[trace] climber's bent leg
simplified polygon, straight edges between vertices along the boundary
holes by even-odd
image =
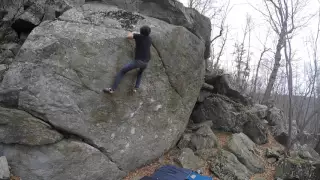
[[[132,62],[131,62],[125,65],[120,71],[117,75],[115,79],[114,83],[112,87],[112,90],[116,90],[120,82],[123,77],[127,72],[132,70],[138,68],[138,66],[136,62],[134,61]]]
[[[144,68],[140,68],[138,72],[137,77],[135,88],[136,89],[138,89],[140,87],[142,76],[143,73],[146,68],[147,67],[142,67]]]
[[[137,68],[139,68],[136,62],[134,61],[133,61],[129,63],[124,66],[117,74],[115,78],[114,82],[112,86],[112,88],[107,88],[102,91],[106,92],[113,93],[117,88],[123,77],[127,72]]]

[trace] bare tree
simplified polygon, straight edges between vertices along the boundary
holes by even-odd
[[[266,46],[268,38],[269,38],[270,33],[269,29],[268,32],[263,43],[261,43],[263,47],[261,52],[260,53],[259,59],[258,61],[256,70],[255,75],[253,81],[252,91],[251,93],[253,97],[256,93],[257,89],[257,83],[259,75],[259,72],[262,60],[263,60],[264,56],[267,52],[271,50],[271,49]]]
[[[312,43],[312,52],[313,50],[312,56],[314,69],[312,75],[311,80],[311,84],[310,82],[311,87],[309,88],[311,92],[308,98],[307,109],[305,109],[304,117],[302,122],[300,125],[299,129],[299,133],[296,137],[296,138],[291,141],[290,144],[288,142],[289,147],[298,140],[307,126],[313,121],[319,120],[317,116],[320,114],[320,106],[315,106],[315,107],[311,113],[306,113],[309,111],[309,107],[311,99],[314,96],[319,99],[319,91],[317,91],[317,88],[319,88],[319,84],[316,83],[319,78],[319,76],[318,69],[319,71],[318,63],[319,59],[318,58],[318,50],[320,31],[320,9],[319,7],[318,16],[318,22],[317,26],[316,35],[313,39],[311,43]]]
[[[226,27],[225,26],[225,21],[227,17],[227,16],[231,9],[229,8],[230,2],[230,0],[229,0],[224,4],[218,4],[217,2],[221,3],[220,1],[214,0],[188,0],[188,7],[196,9],[197,11],[206,16],[210,19],[213,20],[212,23],[212,28],[214,32],[216,28],[217,29],[218,29],[217,35],[213,36],[213,37],[208,44],[212,49],[212,51],[214,51],[213,46],[212,44],[217,40],[223,36]],[[205,61],[206,65],[206,69],[209,70],[209,63],[210,59],[206,59]],[[223,50],[226,42],[226,38],[224,38],[222,48]],[[211,64],[212,64],[214,57],[211,57]],[[221,52],[222,55],[222,51],[218,51]]]
[[[284,46],[286,37],[288,37],[299,27],[294,23],[296,23],[297,17],[299,13],[305,5],[306,1],[300,0],[292,1],[294,0],[264,0],[264,4],[266,8],[267,14],[259,10],[266,18],[267,21],[270,25],[273,30],[277,35],[277,43],[274,58],[274,63],[271,74],[270,74],[267,87],[262,100],[262,103],[266,103],[270,98],[276,79],[278,71],[280,67],[281,57],[281,52]]]
[[[292,124],[293,118],[292,120],[293,111],[292,106],[293,88],[292,61],[293,56],[292,55],[292,51],[291,40],[287,35],[284,46],[285,52],[286,66],[287,80],[289,97],[289,101],[288,106],[289,104],[288,122],[289,126],[288,130],[288,134],[287,149],[289,149],[291,144],[292,128]]]
[[[216,58],[214,52],[213,54],[213,58],[212,56],[213,62],[215,58],[216,60],[214,66],[214,70],[217,70],[218,69],[221,57],[223,54],[223,50],[224,52],[225,47],[228,37],[229,30],[227,26],[226,29],[226,30],[223,36],[222,35],[222,40],[219,52],[218,53]],[[214,48],[213,49],[214,51]]]

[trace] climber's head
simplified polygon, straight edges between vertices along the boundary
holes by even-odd
[[[140,34],[144,35],[145,36],[149,36],[149,35],[151,32],[151,28],[148,26],[142,26],[140,29]]]

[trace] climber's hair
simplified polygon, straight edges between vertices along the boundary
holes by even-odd
[[[142,26],[140,29],[140,34],[144,35],[145,36],[149,36],[149,35],[151,32],[151,28],[148,26]]]

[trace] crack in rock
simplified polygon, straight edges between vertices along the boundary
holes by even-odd
[[[112,159],[110,155],[104,147],[100,147],[97,145],[93,143],[93,141],[81,135],[72,133],[62,128],[58,127],[57,127],[47,120],[46,120],[38,115],[35,114],[41,114],[34,111],[31,112],[25,109],[19,108],[16,109],[23,111],[27,113],[33,117],[48,124],[51,128],[55,130],[64,136],[64,140],[65,139],[71,138],[87,144],[91,146],[99,151],[108,158],[109,161],[115,164],[120,171],[123,171],[123,169]],[[63,140],[62,138],[61,142]]]
[[[159,50],[157,48],[153,42],[152,41],[152,45],[155,49],[161,61],[161,63],[164,69],[165,73],[168,78],[168,80],[170,85],[178,95],[182,98],[183,98],[179,91],[178,90],[173,84],[172,80],[171,80],[166,68]]]

